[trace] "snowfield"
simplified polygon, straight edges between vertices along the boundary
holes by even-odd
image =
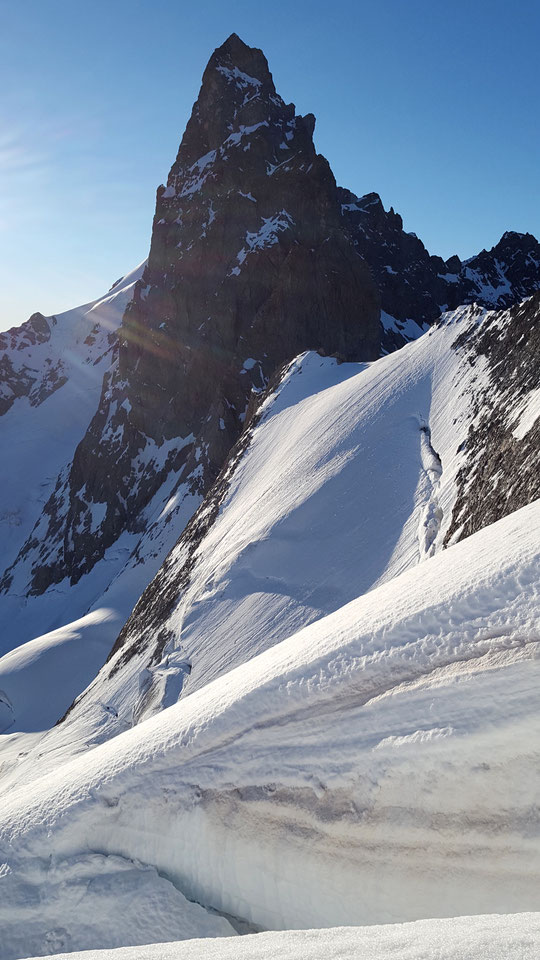
[[[87,898],[91,911],[93,884],[74,883],[94,853],[154,867],[188,898],[265,929],[286,929],[403,921],[417,918],[537,910],[540,887],[538,797],[540,764],[538,581],[540,503],[534,503],[424,562],[421,577],[414,568],[314,623],[146,721],[66,764],[43,777],[3,796],[0,818],[0,859],[5,862],[0,917],[2,960],[28,955],[27,919],[36,925],[36,940],[45,944],[51,918],[45,909],[55,882],[58,915],[68,916],[67,904],[76,895],[78,912],[63,936],[75,949]],[[112,925],[96,920],[87,944],[117,944],[118,910]],[[145,942],[161,939],[158,919],[149,918],[130,934]],[[74,879],[58,886],[56,876],[67,864]],[[19,906],[15,917],[10,901],[14,897]]]
[[[233,939],[207,939],[104,950],[57,955],[56,960],[163,960],[274,960],[278,957],[282,960],[436,960],[537,960],[540,949],[540,916],[536,914],[517,914],[509,916],[460,917],[449,920],[428,920],[398,925],[262,933]]]
[[[109,652],[111,640],[122,624],[115,611],[102,608],[85,616],[79,620],[21,645],[0,658],[0,733],[13,729],[14,725],[18,731],[43,731],[53,726],[92,677],[101,667]]]

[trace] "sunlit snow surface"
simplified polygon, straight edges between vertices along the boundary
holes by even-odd
[[[537,960],[540,950],[540,914],[518,914],[511,916],[493,916],[461,917],[449,920],[427,920],[409,924],[377,926],[365,928],[343,928],[265,933],[234,939],[200,940],[178,943],[161,943],[141,947],[87,952],[83,954],[63,954],[63,960],[156,960],[282,960]]]
[[[234,473],[226,499],[199,550],[189,583],[166,626],[172,638],[158,667],[161,678],[174,675],[174,689],[185,694],[370,589],[411,568],[441,550],[456,497],[456,476],[466,460],[465,443],[474,420],[477,401],[488,381],[484,358],[472,356],[467,345],[457,350],[452,347],[465,330],[480,327],[490,315],[480,308],[466,307],[446,315],[443,323],[401,350],[372,364],[342,364],[310,352],[292,363],[276,393],[267,400],[250,445]],[[3,730],[46,730],[52,716],[61,717],[69,703],[95,675],[135,602],[181,533],[198,502],[198,496],[171,497],[173,474],[146,509],[144,535],[124,533],[96,566],[73,587],[66,581],[26,600],[14,589],[0,598],[0,652],[39,636],[42,651],[56,645],[59,627],[79,636],[79,687],[65,683],[61,671],[51,678],[42,718],[38,702],[32,706],[32,726],[12,684],[14,659],[0,660],[0,688],[13,705],[3,721]],[[74,751],[88,741],[113,736],[141,716],[140,680],[150,661],[153,637],[143,636],[142,650],[112,683],[100,676],[83,706],[95,714],[83,722],[80,734],[68,731]],[[522,400],[504,405],[507,421],[522,434],[534,422],[537,410]],[[172,578],[179,572],[187,554],[182,544],[173,553]],[[192,669],[185,686],[180,683],[187,663]],[[100,617],[101,631],[86,628]],[[0,744],[1,762],[6,762],[5,744]],[[164,700],[154,710],[171,701],[171,689]],[[500,323],[509,322],[509,314],[500,313]],[[40,670],[33,645],[32,662]],[[21,650],[21,664],[30,662]],[[256,362],[247,357],[244,368]]]

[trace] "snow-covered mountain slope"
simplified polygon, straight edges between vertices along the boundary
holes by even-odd
[[[2,370],[24,378],[26,393],[12,391],[0,422],[2,449],[0,484],[0,526],[2,541],[1,570],[9,568],[30,536],[39,539],[41,529],[48,522],[44,506],[70,467],[74,454],[98,403],[104,375],[114,362],[116,334],[136,283],[144,268],[143,263],[119,282],[102,298],[60,315],[41,320],[40,337],[32,335],[35,324],[31,321],[0,336],[2,350]],[[35,609],[27,597],[27,578],[22,561],[19,570],[21,578],[10,580],[10,594],[0,596],[0,654],[52,627],[76,618],[86,612],[97,591],[90,592],[85,606],[67,601],[69,584],[64,584]],[[2,381],[5,388],[11,379],[3,376]],[[124,553],[122,566],[130,554]]]
[[[26,616],[37,624],[62,609],[66,628],[39,638],[0,660],[3,730],[44,731],[63,715],[75,697],[91,685],[60,728],[54,729],[30,755],[43,767],[67,742],[72,753],[118,733],[355,597],[420,562],[448,542],[538,497],[538,422],[534,404],[538,391],[538,296],[510,311],[494,313],[472,307],[459,309],[413,344],[370,365],[344,364],[310,353],[291,364],[267,397],[226,468],[225,474],[139,603],[118,640],[119,629],[189,517],[169,523],[175,500],[165,487],[147,531],[131,542],[132,558],[116,557],[121,570],[107,587],[107,560],[76,586],[57,593],[51,609],[49,593],[29,599],[18,616],[19,629]],[[17,758],[16,738],[0,743],[4,774]],[[100,572],[102,589],[83,606],[84,590]],[[45,693],[28,707],[26,690],[41,679]],[[117,650],[92,684],[115,640]],[[78,670],[67,673],[67,663],[76,661]]]
[[[522,308],[496,313],[472,307],[457,310],[421,339],[372,364],[344,364],[310,353],[290,364],[274,390],[269,392],[217,484],[142,597],[117,641],[111,658],[60,726],[39,746],[42,754],[59,742],[70,742],[73,751],[113,735],[190,693],[306,625],[421,562],[463,534],[463,508],[468,504],[467,533],[482,526],[482,502],[490,503],[484,522],[495,520],[540,495],[534,412],[521,436],[512,433],[523,410],[532,410],[538,366],[529,360],[538,328],[538,303],[533,299]],[[480,345],[493,342],[494,333],[516,375],[502,378],[499,357]],[[492,496],[489,464],[496,462],[501,480],[497,499]],[[499,409],[500,431],[478,429]],[[522,463],[517,488],[512,480],[514,464]],[[468,496],[468,481],[474,482],[474,495]]]
[[[114,739],[65,764],[58,752],[54,772],[3,794],[0,815],[0,850],[4,862],[0,914],[5,960],[22,955],[26,917],[45,944],[51,915],[34,907],[55,898],[57,915],[72,917],[67,905],[78,896],[80,917],[87,917],[84,886],[57,883],[59,875],[78,877],[91,856],[129,860],[154,867],[190,899],[271,929],[399,921],[449,915],[538,909],[540,836],[537,806],[540,730],[537,702],[540,656],[538,575],[540,503],[535,502],[449,548],[408,571],[340,608]],[[148,941],[159,938],[150,921],[143,932]],[[124,896],[121,883],[109,890],[110,898]],[[69,935],[77,942],[77,919],[70,920]],[[108,931],[103,927],[96,942],[103,943]]]
[[[4,530],[0,576],[0,959],[255,931],[539,909],[538,771],[540,432],[540,247],[532,236],[507,232],[495,247],[464,263],[432,257],[374,193],[359,199],[337,187],[328,163],[314,148],[312,115],[302,117],[277,94],[264,54],[232,35],[212,56],[166,186],[159,187],[149,259],[98,300],[55,318],[38,315],[0,337],[0,530]],[[374,956],[438,950],[448,929],[440,920],[420,933],[346,932],[251,941],[256,951],[312,949],[371,949]],[[467,943],[451,940],[448,957],[482,956],[487,936],[501,950],[514,951],[530,920],[461,920]]]
[[[122,625],[116,611],[101,608],[72,623],[21,645],[0,658],[0,733],[14,729],[21,731],[42,731],[52,727],[99,670],[109,654],[111,638]]]
[[[54,960],[159,960],[274,960],[278,957],[282,960],[436,960],[537,960],[540,950],[540,918],[537,913],[501,916],[495,915],[419,921],[407,924],[261,933],[236,939],[209,939],[147,945],[143,949],[131,947],[57,955]]]
[[[104,373],[111,366],[116,333],[136,282],[142,274],[144,262],[120,281],[103,297],[63,314],[47,318],[37,314],[22,326],[0,334],[0,386],[4,402],[0,409],[3,450],[0,484],[2,500],[6,505],[0,517],[2,528],[2,570],[10,565],[39,517],[60,472],[69,462],[97,406]]]

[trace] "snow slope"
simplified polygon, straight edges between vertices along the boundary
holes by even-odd
[[[99,671],[109,652],[111,637],[122,625],[114,611],[102,608],[70,624],[21,645],[0,658],[0,734],[15,726],[18,731],[41,731],[52,727],[94,675]]]
[[[0,927],[7,932],[1,960],[43,951],[25,946],[25,917],[40,918],[34,904],[49,902],[51,885],[65,862],[76,872],[89,855],[124,858],[154,867],[190,899],[270,929],[388,922],[472,913],[533,911],[539,909],[540,851],[538,808],[540,723],[536,702],[539,679],[538,582],[540,503],[534,503],[424,562],[421,575],[413,568],[307,627],[134,728],[65,764],[57,751],[56,771],[3,795],[0,818],[0,859],[5,861]],[[18,913],[15,921],[9,899],[21,877],[28,878],[25,897],[17,892]],[[69,881],[56,893],[63,916],[74,893]],[[147,941],[159,938],[151,925],[144,930]],[[41,936],[45,938],[49,916],[41,918]],[[76,920],[69,936],[77,942]]]
[[[278,957],[282,960],[436,960],[537,960],[540,950],[540,919],[538,914],[518,914],[510,916],[496,916],[461,917],[448,920],[429,920],[397,925],[263,933],[238,939],[200,940],[178,943],[163,943],[136,948],[129,948],[60,955],[63,960],[173,960],[274,960]]]
[[[413,343],[371,364],[342,364],[310,352],[291,363],[278,388],[264,402],[250,438],[233,458],[223,480],[221,493],[209,496],[196,519],[198,526],[188,528],[134,612],[122,636],[121,645],[69,717],[69,730],[58,732],[78,749],[95,736],[111,736],[202,685],[353,599],[417,565],[441,549],[452,515],[458,472],[466,461],[465,442],[477,412],[478,399],[490,381],[484,357],[472,357],[467,345],[454,349],[458,336],[489,321],[485,310],[471,307],[447,315],[443,323]],[[517,401],[507,403],[508,419],[515,415]],[[104,715],[103,701],[111,708]]]
[[[221,493],[208,498],[196,520],[203,533],[190,526],[134,612],[119,648],[60,728],[54,729],[31,755],[31,767],[48,768],[47,753],[86,750],[88,745],[113,736],[314,621],[439,551],[451,522],[459,473],[471,464],[465,442],[472,426],[486,408],[485,394],[496,404],[487,360],[469,346],[484,330],[496,325],[499,332],[515,322],[512,314],[467,307],[446,315],[443,323],[396,353],[371,364],[344,364],[313,354],[305,354],[290,365],[276,390],[265,399],[256,423],[226,470]],[[166,490],[155,510],[156,519],[108,590],[89,607],[94,616],[111,609],[117,616],[103,622],[103,646],[112,646],[122,622],[190,515],[169,518]],[[524,406],[520,390],[504,397],[504,414],[513,427]],[[60,693],[57,718],[67,709],[64,688],[53,681],[47,689],[48,702]],[[89,642],[88,683],[98,667]],[[29,776],[22,768],[14,772],[16,780]],[[22,728],[14,715],[10,731]],[[482,450],[477,444],[474,454],[481,462]]]

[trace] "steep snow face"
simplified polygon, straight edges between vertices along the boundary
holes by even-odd
[[[144,960],[275,960],[276,956],[284,960],[435,960],[506,960],[537,960],[540,949],[540,915],[531,913],[501,916],[495,915],[420,921],[408,924],[264,933],[244,937],[240,939],[198,940],[176,943],[161,943],[144,947]],[[107,951],[63,954],[58,960],[140,960],[141,950],[134,947]]]
[[[189,898],[255,924],[274,929],[400,921],[432,916],[533,910],[537,904],[540,857],[538,811],[540,721],[536,707],[540,658],[538,574],[540,503],[534,503],[427,560],[417,569],[409,570],[304,629],[122,735],[62,766],[57,744],[57,769],[48,777],[6,792],[1,804],[0,831],[5,890],[45,865],[26,899],[18,893],[18,953],[5,952],[6,959],[22,954],[27,919],[35,916],[35,903],[46,903],[60,871],[94,853],[152,864]],[[10,897],[0,897],[0,926],[14,931]],[[58,890],[59,908],[65,912],[74,892],[69,882]],[[110,889],[111,902],[123,895],[121,883]]]
[[[491,379],[489,358],[477,351],[476,338],[498,321],[501,331],[514,323],[512,314],[492,314],[470,307],[446,316],[444,322],[418,341],[372,364],[344,364],[309,353],[289,365],[276,391],[267,396],[211,497],[205,502],[137,606],[117,642],[112,657],[68,717],[65,730],[55,731],[54,738],[71,739],[78,749],[95,736],[108,737],[152,714],[319,618],[432,556],[459,531],[455,529],[454,510],[461,478],[472,464],[468,439],[473,425],[485,414]],[[505,415],[510,423],[522,408],[522,384],[506,395]],[[472,450],[478,470],[490,449],[486,439]]]

